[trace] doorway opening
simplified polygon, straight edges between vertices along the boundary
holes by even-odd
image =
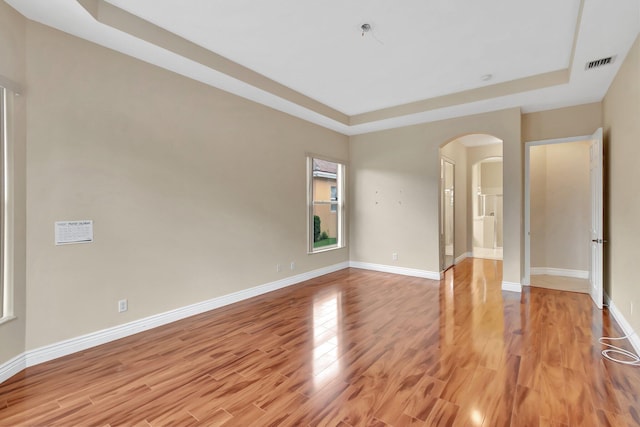
[[[501,260],[503,255],[503,158],[496,156],[483,159],[472,166],[472,190],[474,194],[472,198],[473,220],[473,258],[497,259]]]
[[[594,135],[533,142],[525,144],[525,259],[524,284],[566,291],[589,293],[598,307],[602,307],[602,205],[602,141],[600,128]]]
[[[492,224],[492,230],[487,232],[487,243],[493,251],[502,246],[502,140],[491,135],[483,134],[469,134],[451,140],[443,144],[440,149],[440,190],[438,194],[439,216],[439,228],[440,267],[443,272],[468,257],[475,256],[473,225],[478,212],[482,209],[486,210],[487,222],[494,221],[500,225]],[[478,198],[477,189],[482,179],[488,188]],[[489,174],[499,169],[499,187],[493,180],[494,176]],[[503,259],[500,248],[500,256],[492,259]],[[485,177],[478,177],[484,171]]]

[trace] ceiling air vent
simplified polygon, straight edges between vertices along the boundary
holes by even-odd
[[[591,61],[586,64],[585,69],[586,70],[594,69],[600,67],[613,63],[616,57],[617,56],[609,56],[611,57],[602,58],[597,60]]]

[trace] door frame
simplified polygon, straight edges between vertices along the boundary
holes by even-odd
[[[454,160],[444,155],[440,155],[440,169],[439,192],[439,214],[440,220],[439,237],[440,261],[439,265],[441,273],[445,271],[456,264],[455,259],[455,213],[456,205],[455,201],[456,187],[456,164]],[[444,162],[450,163],[453,167],[453,185],[454,191],[453,204],[454,202],[452,219],[453,223],[453,234],[452,238],[453,242],[453,254],[452,256],[453,260],[451,266],[445,267],[445,255],[444,232],[444,206],[443,202],[444,196]]]
[[[592,133],[591,135],[578,136],[563,138],[552,139],[532,141],[525,143],[524,178],[525,183],[524,194],[524,267],[522,284],[526,286],[530,285],[531,266],[530,251],[530,167],[530,153],[531,147],[536,146],[575,142],[586,141],[590,141],[593,137]]]

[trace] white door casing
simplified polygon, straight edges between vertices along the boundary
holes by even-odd
[[[454,194],[455,190],[455,162],[445,157],[441,157],[440,196],[440,263],[441,271],[444,271],[455,264],[455,198]]]

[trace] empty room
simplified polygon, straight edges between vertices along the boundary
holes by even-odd
[[[459,2],[439,0],[324,2],[320,3],[174,0],[0,0],[0,426],[560,426],[640,426],[640,287],[636,273],[640,219],[640,0],[570,0]]]

